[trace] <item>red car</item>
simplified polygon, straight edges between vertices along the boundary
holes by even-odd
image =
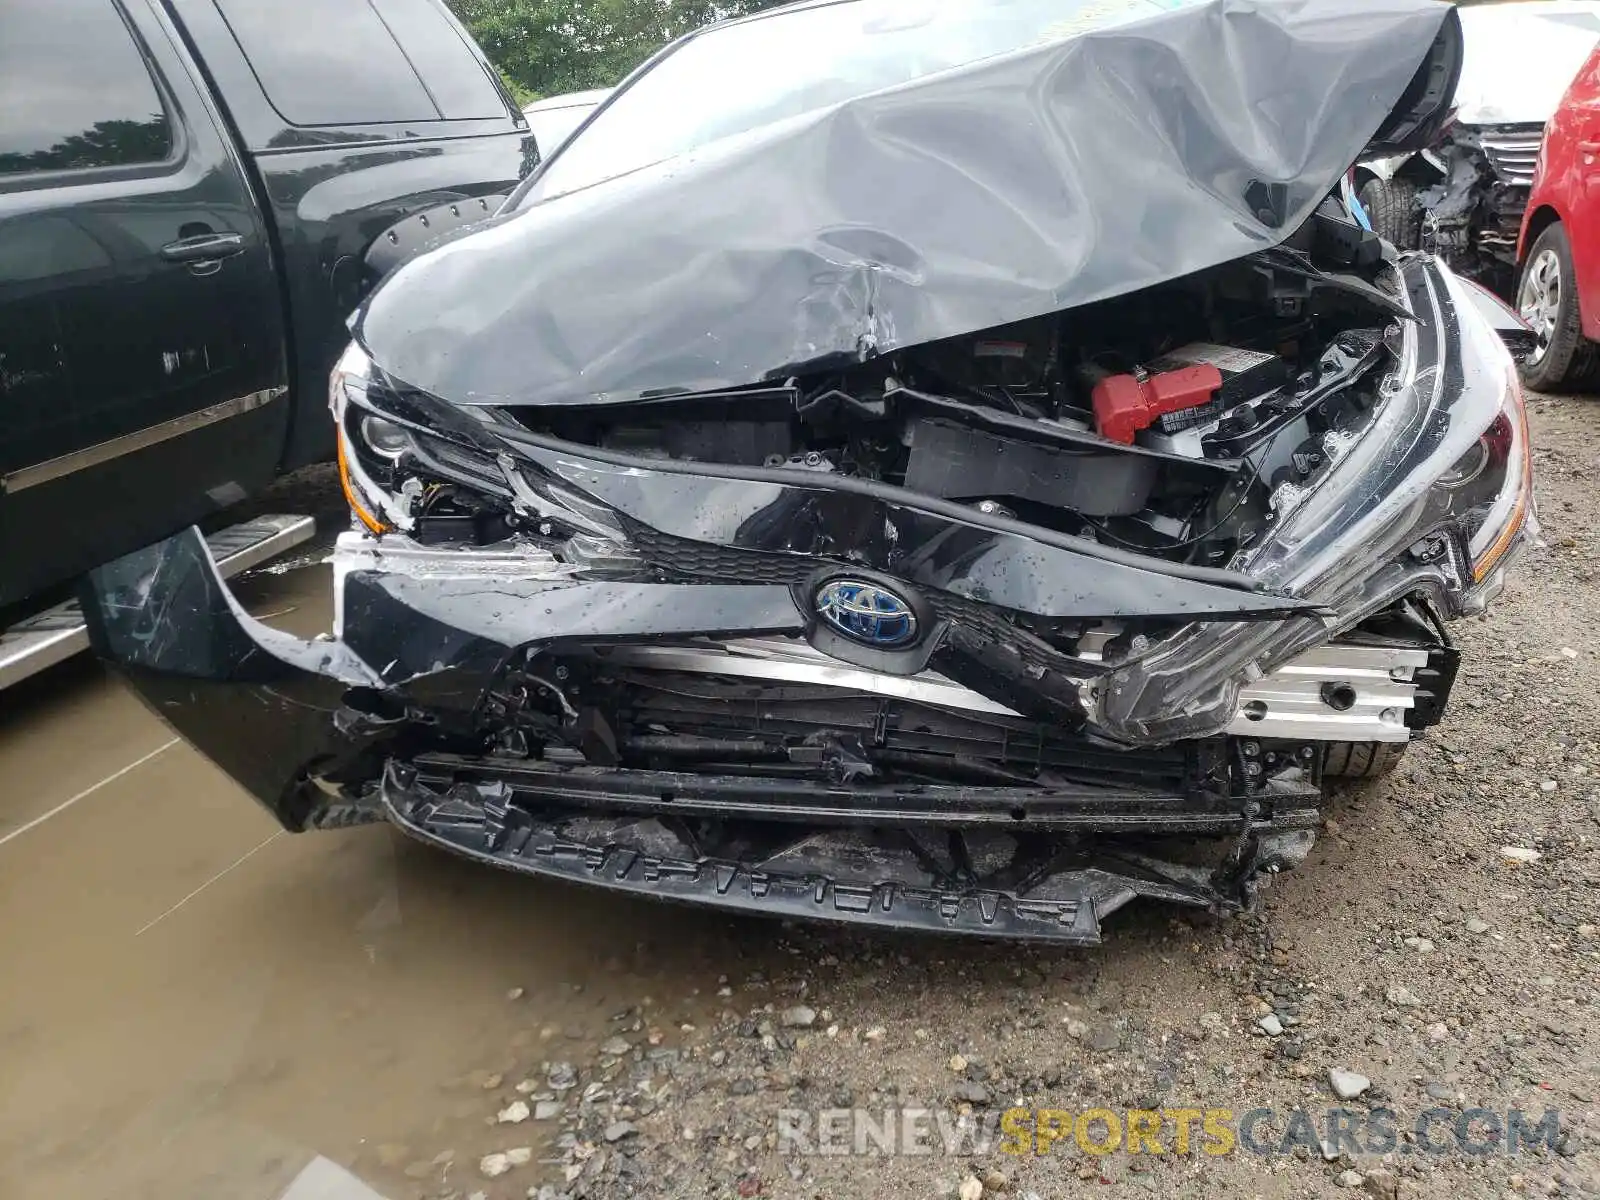
[[[1538,336],[1538,345],[1526,357],[1522,366],[1523,379],[1532,388],[1546,390],[1600,384],[1600,51],[1598,47],[1579,71],[1548,124],[1519,240],[1518,257],[1521,268],[1516,307]]]

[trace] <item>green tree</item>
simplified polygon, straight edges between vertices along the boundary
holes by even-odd
[[[775,0],[734,0],[717,4],[711,0],[450,0],[453,8],[513,88],[522,96],[533,97],[613,85],[663,44],[719,16],[732,15],[772,6]]]

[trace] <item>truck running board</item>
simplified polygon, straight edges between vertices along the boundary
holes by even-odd
[[[28,618],[0,633],[0,689],[7,688],[88,648],[89,644],[84,618],[75,598]],[[207,543],[221,575],[226,579],[260,564],[310,539],[316,530],[313,517],[292,515],[264,515],[206,536]]]

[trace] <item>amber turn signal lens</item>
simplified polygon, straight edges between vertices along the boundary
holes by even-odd
[[[340,481],[344,494],[351,509],[366,528],[373,533],[379,535],[389,532],[391,528],[371,514],[363,502],[351,480],[347,457],[347,446],[345,434],[341,428],[337,437],[337,462]]]

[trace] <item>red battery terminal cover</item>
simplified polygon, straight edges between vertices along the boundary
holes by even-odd
[[[1097,432],[1108,440],[1132,445],[1135,433],[1150,426],[1162,415],[1207,404],[1224,383],[1221,372],[1212,364],[1201,364],[1139,377],[1131,374],[1109,375],[1094,385],[1091,394]]]

